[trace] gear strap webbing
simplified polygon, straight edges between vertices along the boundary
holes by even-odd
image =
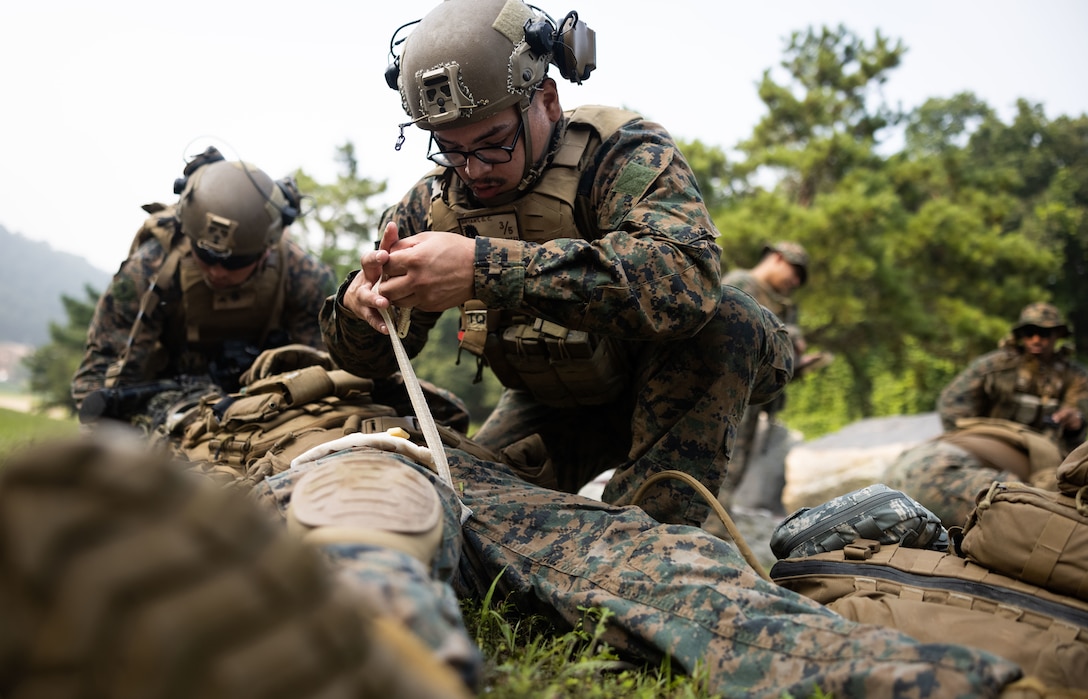
[[[460,499],[455,488],[441,438],[417,377],[401,340],[402,335],[406,334],[408,322],[410,318],[410,309],[401,309],[400,325],[394,325],[388,309],[378,308],[383,320],[390,330],[389,335],[406,388],[424,436],[426,445],[433,455],[435,469],[439,476],[449,487],[461,506],[461,523],[463,524],[472,514]],[[374,294],[379,292],[380,280],[373,285]]]

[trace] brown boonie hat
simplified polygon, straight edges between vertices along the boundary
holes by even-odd
[[[1049,303],[1037,302],[1024,307],[1017,322],[1013,327],[1013,333],[1030,326],[1042,328],[1057,329],[1059,337],[1064,337],[1069,334],[1067,326],[1058,308]]]
[[[806,282],[809,263],[809,255],[802,245],[798,243],[787,241],[779,241],[765,246],[763,252],[764,256],[770,252],[776,252],[782,255],[785,260],[797,268],[799,273],[800,281],[802,285]]]

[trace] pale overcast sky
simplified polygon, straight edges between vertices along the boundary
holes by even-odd
[[[335,177],[335,148],[349,139],[358,146],[363,176],[390,182],[384,203],[392,203],[427,167],[425,134],[412,130],[402,152],[392,150],[403,117],[398,96],[384,83],[390,36],[398,26],[426,14],[434,0],[401,0],[397,2],[192,0],[184,3],[141,0],[26,2],[11,0],[0,7],[0,225],[114,272],[143,216],[141,203],[173,200],[172,184],[193,151],[215,142],[229,158],[250,160],[277,179],[300,167],[324,182]],[[909,109],[930,98],[971,90],[1008,118],[1017,97],[1043,104],[1047,117],[1088,113],[1084,69],[1088,64],[1088,3],[1079,0],[987,1],[767,0],[760,2],[593,0],[562,4],[541,0],[535,3],[557,19],[573,8],[597,34],[598,68],[582,86],[560,83],[563,106],[594,103],[628,106],[665,125],[677,137],[729,148],[747,135],[764,112],[754,89],[764,70],[778,66],[789,32],[842,24],[870,41],[876,29],[910,47],[902,66],[891,74],[884,97]]]

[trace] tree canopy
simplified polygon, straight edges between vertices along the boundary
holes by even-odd
[[[701,185],[712,188],[707,198],[719,230],[725,268],[754,265],[765,243],[786,238],[803,244],[812,256],[809,285],[797,294],[807,341],[839,359],[831,368],[793,386],[785,420],[807,432],[821,433],[866,416],[932,411],[937,392],[970,358],[994,347],[1026,303],[1052,299],[1075,320],[1084,317],[1084,201],[1088,119],[1047,121],[1041,106],[1020,102],[1012,124],[1004,124],[989,106],[970,93],[931,99],[905,114],[883,102],[880,89],[907,50],[878,33],[868,44],[842,26],[792,34],[782,65],[785,81],[766,70],[758,92],[768,111],[748,138],[736,145],[736,161],[710,152],[702,143],[684,144]],[[889,152],[888,144],[899,139],[902,148]]]

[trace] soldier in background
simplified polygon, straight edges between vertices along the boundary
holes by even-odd
[[[832,357],[824,353],[807,353],[807,344],[800,326],[798,308],[792,294],[807,282],[811,258],[802,245],[791,241],[780,241],[764,247],[760,260],[754,268],[730,270],[721,283],[741,289],[773,313],[784,323],[792,343],[795,360],[794,379],[828,364]],[[747,473],[750,465],[764,453],[775,436],[774,416],[785,407],[786,395],[784,391],[771,402],[748,405],[739,428],[729,467],[720,492],[720,497],[724,505],[770,510],[773,514],[784,514],[781,497],[785,482],[785,458],[767,462],[760,471],[749,476],[759,480],[755,501],[741,503],[732,501],[736,490]],[[760,430],[761,418],[765,418],[765,426]]]
[[[98,303],[88,333],[84,357],[73,379],[71,392],[85,422],[102,417],[131,420],[151,396],[174,388],[181,378],[229,392],[237,389],[240,376],[263,349],[292,343],[311,348],[324,348],[316,316],[326,296],[335,291],[335,276],[330,268],[283,234],[299,213],[300,195],[292,178],[277,181],[250,163],[226,161],[216,148],[210,148],[189,163],[173,188],[180,197],[175,205],[151,204],[144,207],[151,215],[136,236],[129,254]]]
[[[433,168],[386,215],[381,248],[362,254],[360,271],[352,274],[321,312],[325,339],[336,365],[362,376],[379,377],[397,370],[379,309],[413,309],[404,342],[410,356],[420,351],[443,310],[463,309],[462,349],[477,356],[506,387],[498,404],[474,437],[539,484],[573,493],[604,471],[616,469],[602,495],[607,503],[629,504],[638,487],[656,472],[680,468],[717,493],[746,403],[773,399],[792,375],[792,353],[782,324],[746,294],[722,285],[717,232],[700,197],[693,173],[667,130],[629,111],[602,106],[563,111],[555,81],[546,73],[552,61],[563,77],[581,83],[595,66],[595,36],[572,11],[558,24],[521,2],[456,0],[441,4],[409,33],[387,75],[412,123],[430,133]],[[689,484],[672,481],[654,485],[642,507],[661,522],[700,524],[708,507]]]
[[[1084,441],[1088,403],[1088,371],[1072,359],[1072,348],[1056,344],[1070,332],[1059,310],[1049,303],[1033,303],[1025,307],[1010,332],[1001,342],[999,348],[978,358],[953,379],[940,394],[937,407],[944,433],[905,451],[885,470],[883,482],[914,497],[941,518],[946,527],[961,526],[975,505],[976,496],[996,481],[1017,481],[1054,491],[1057,486],[1055,472],[1062,459]]]
[[[1088,405],[1088,370],[1073,359],[1073,349],[1068,346],[1057,347],[1058,341],[1069,336],[1069,329],[1059,310],[1049,303],[1032,303],[1025,307],[1010,332],[1001,342],[999,348],[976,359],[941,392],[937,407],[944,430],[954,430],[958,419],[976,417],[999,418],[1019,423],[1048,436],[1057,444],[1063,458],[1084,440]]]

